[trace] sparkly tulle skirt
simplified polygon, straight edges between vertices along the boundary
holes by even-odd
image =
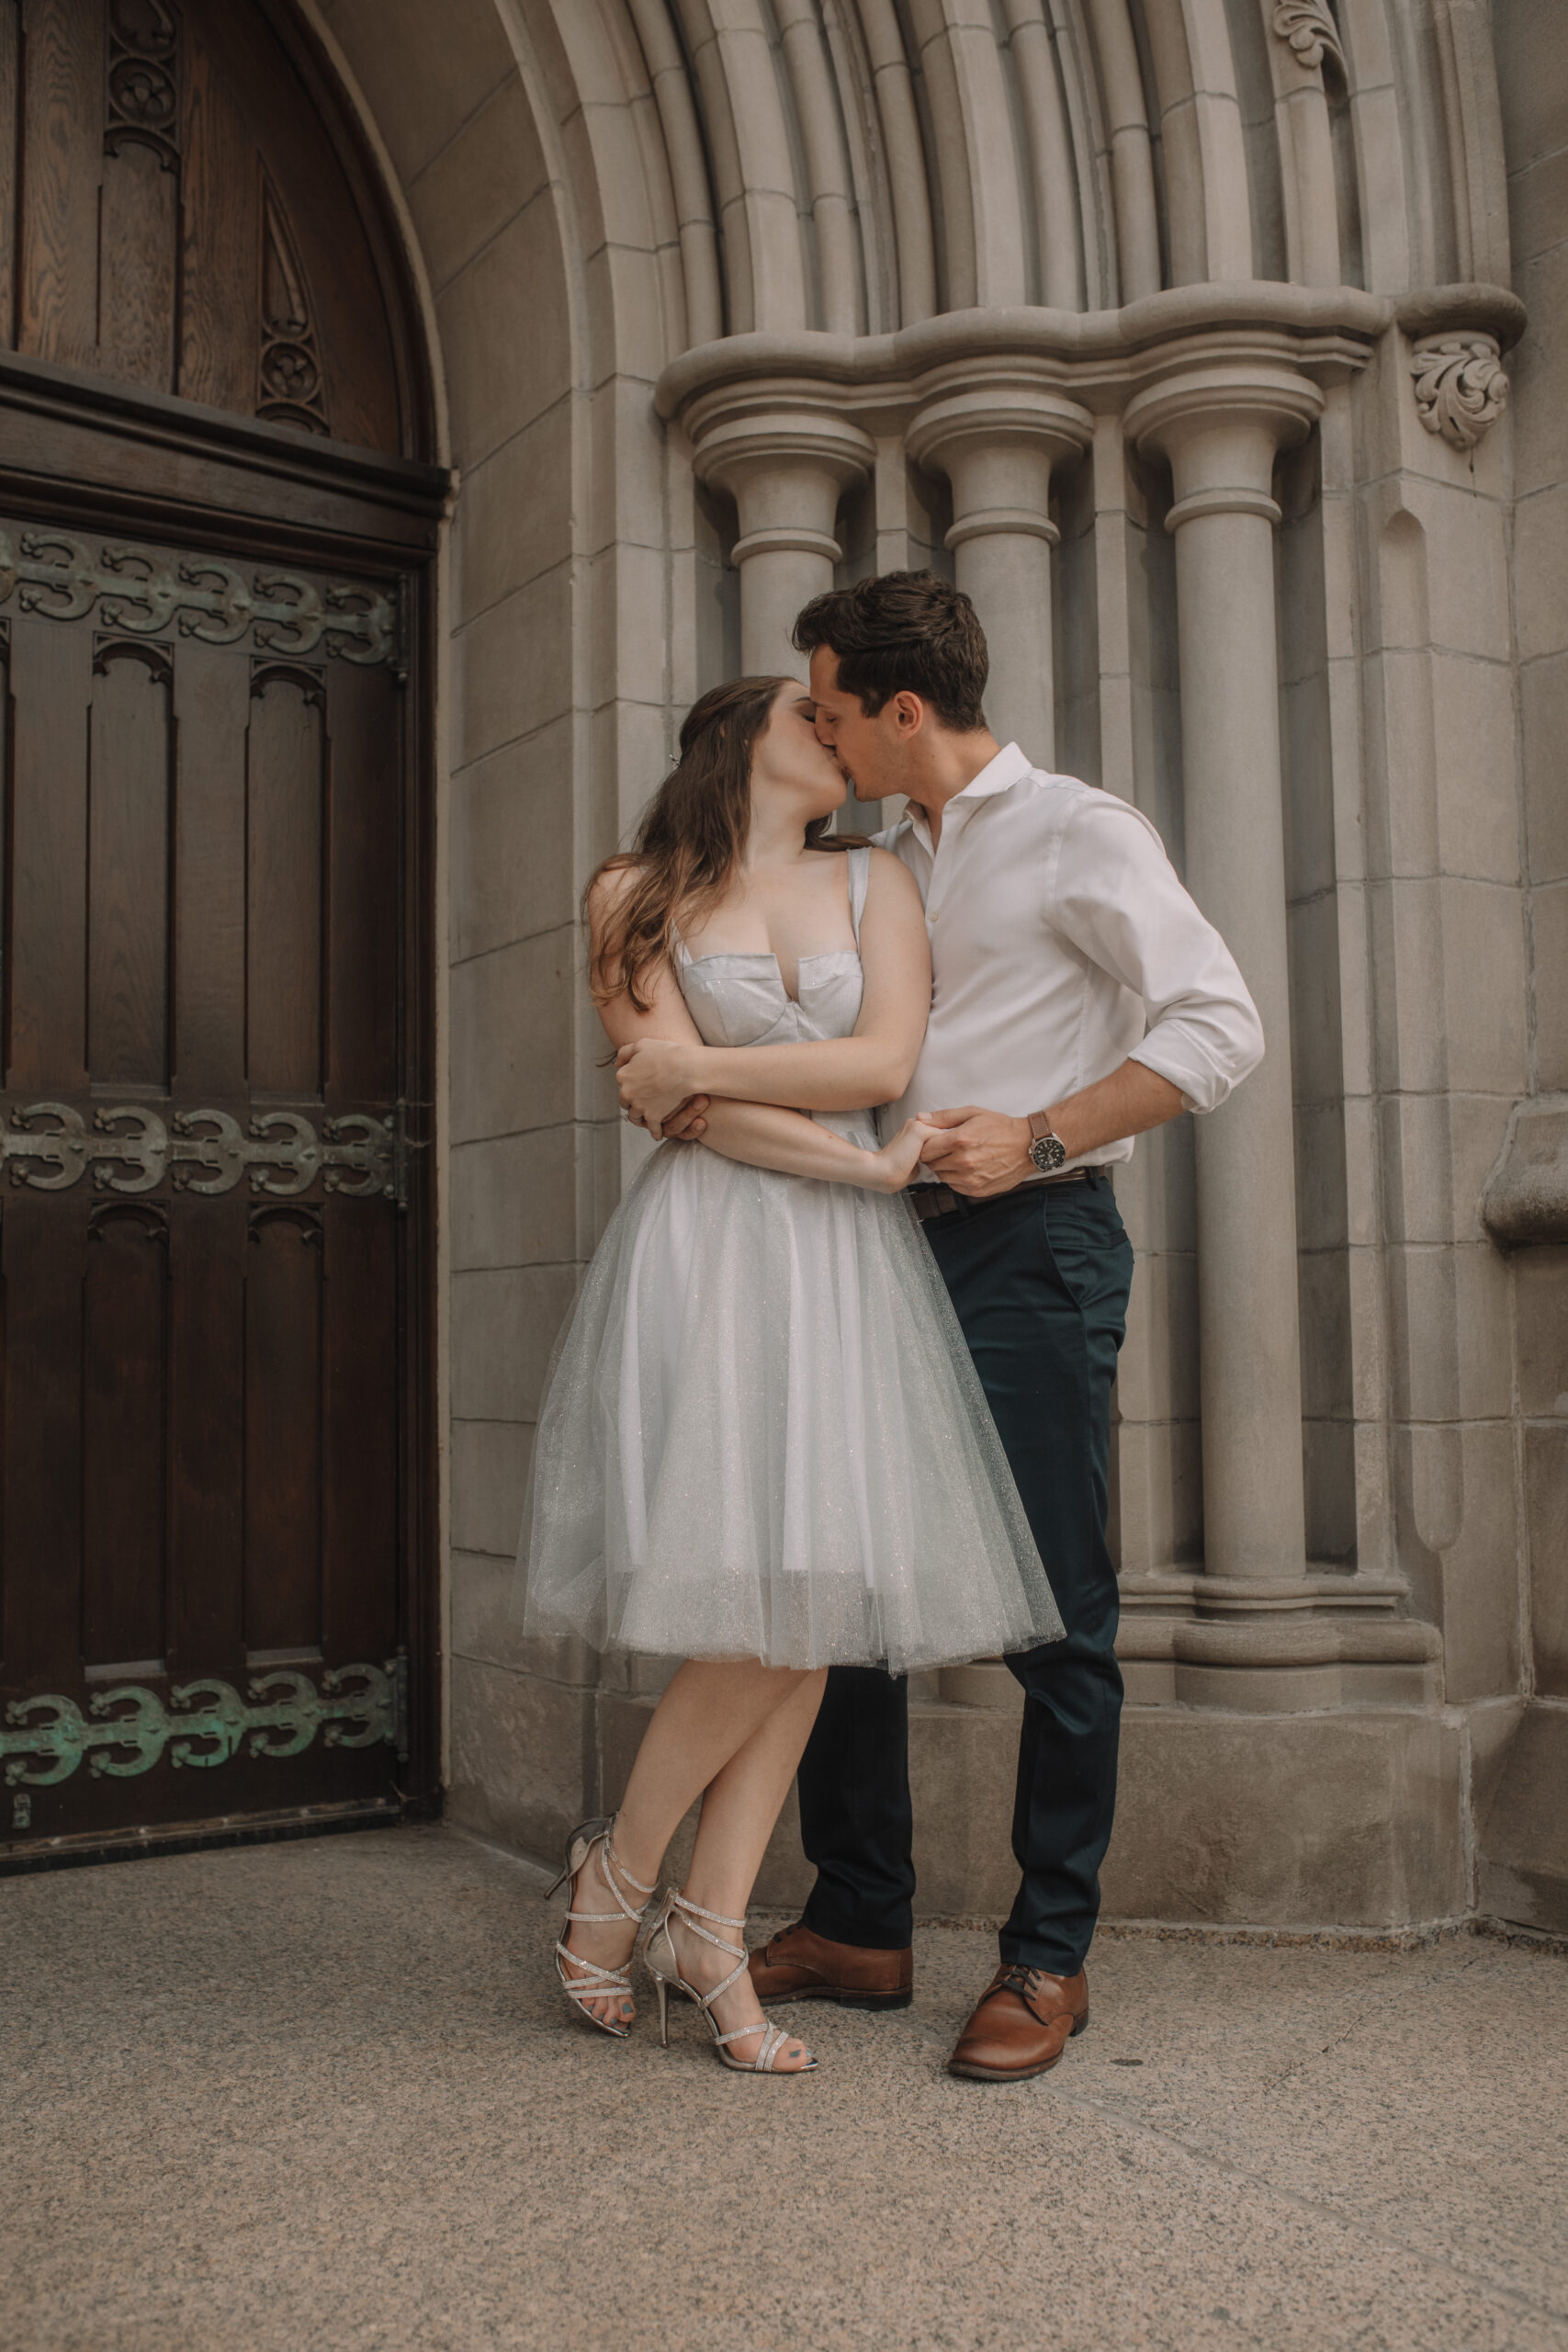
[[[526,1633],[580,1634],[596,1648],[795,1666],[884,1662],[897,1673],[1059,1639],[1062,1625],[968,1351],[935,1263],[906,1200],[739,1165],[697,1145],[662,1146],[631,1182],[594,1255],[556,1354],[537,1429],[520,1549],[519,1605]]]

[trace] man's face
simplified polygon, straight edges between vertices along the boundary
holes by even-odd
[[[892,695],[874,717],[866,715],[857,695],[840,688],[838,654],[828,647],[818,647],[811,653],[809,674],[818,738],[832,752],[851,781],[856,798],[873,802],[908,788],[903,781],[911,714],[899,706],[913,705],[916,727],[919,707],[916,696]]]

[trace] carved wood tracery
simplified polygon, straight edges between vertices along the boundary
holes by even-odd
[[[382,450],[410,451],[417,434],[383,296],[385,235],[367,220],[321,109],[330,95],[296,71],[261,0],[0,0],[0,343],[27,356]]]
[[[282,204],[270,182],[264,176],[262,187],[261,331],[256,414],[319,433],[330,433],[324,379],[304,274]]]
[[[179,164],[179,17],[165,0],[110,0],[107,21],[104,153],[117,155],[129,144],[145,144],[167,171],[177,172]]]

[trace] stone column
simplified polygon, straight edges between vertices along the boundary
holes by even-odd
[[[791,645],[791,628],[801,605],[834,585],[834,568],[842,554],[834,531],[838,501],[848,486],[871,475],[876,447],[866,432],[823,406],[750,388],[714,395],[694,404],[686,418],[698,478],[728,492],[736,502],[740,534],[733,552],[740,572],[742,670],[747,674],[804,675],[804,660]]]
[[[1305,1574],[1293,1136],[1280,752],[1279,732],[1273,529],[1280,514],[1269,492],[1276,450],[1303,438],[1323,404],[1320,390],[1284,359],[1267,356],[1193,368],[1142,390],[1128,407],[1128,436],[1169,458],[1176,495],[1167,526],[1176,536],[1187,885],[1235,953],[1261,1015],[1268,1046],[1264,1064],[1219,1111],[1196,1122],[1201,1414],[1206,1569],[1218,1577],[1278,1578]]]
[[[956,582],[972,600],[987,634],[992,664],[985,706],[988,723],[999,741],[1016,740],[1035,764],[1049,768],[1055,755],[1050,551],[1059,534],[1047,514],[1052,467],[1082,453],[1093,436],[1089,413],[1028,372],[983,363],[943,372],[942,380],[931,385],[906,435],[907,447],[917,463],[943,472],[952,486],[954,520],[944,543],[954,551]]]

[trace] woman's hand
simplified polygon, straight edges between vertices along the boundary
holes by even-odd
[[[924,1148],[939,1131],[920,1118],[910,1118],[881,1150],[868,1157],[878,1173],[873,1187],[891,1193],[905,1190],[920,1160]]]
[[[616,1075],[622,1105],[632,1123],[644,1126],[654,1138],[662,1138],[663,1123],[699,1091],[694,1072],[699,1050],[682,1043],[647,1037],[621,1046],[616,1057]]]

